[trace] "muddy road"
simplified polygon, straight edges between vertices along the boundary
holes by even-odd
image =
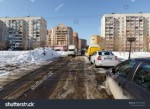
[[[5,86],[3,88],[0,92],[0,98],[3,99],[113,99],[112,97],[107,94],[104,85],[103,87],[104,75],[105,71],[109,68],[95,68],[90,64],[89,63],[85,57],[81,56],[76,56],[78,57],[72,57],[62,58],[55,61],[47,65],[45,65],[31,72],[17,80],[8,84]]]

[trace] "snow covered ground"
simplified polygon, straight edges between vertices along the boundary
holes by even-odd
[[[150,52],[132,52],[131,54],[131,58],[146,58],[150,57]],[[129,56],[129,52],[113,52],[114,55],[119,56],[117,57],[121,60],[127,60]]]
[[[5,76],[6,76],[10,73],[7,71],[3,69],[6,69],[8,67],[16,67],[14,66],[19,67],[23,67],[28,66],[33,64],[37,64],[36,65],[44,63],[44,62],[52,60],[56,58],[63,57],[67,56],[67,52],[61,51],[58,52],[54,51],[50,48],[44,48],[46,49],[40,48],[35,49],[30,51],[0,51],[0,77]]]

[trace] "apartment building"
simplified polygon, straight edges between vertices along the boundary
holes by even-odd
[[[47,45],[55,49],[67,50],[68,45],[72,45],[73,43],[73,29],[70,27],[63,25],[65,24],[61,24],[53,28],[49,31],[48,32],[48,44],[50,45]]]
[[[78,49],[81,49],[79,50],[84,49],[87,47],[87,40],[83,39],[79,39]]]
[[[6,38],[5,40],[6,32],[6,26],[4,22],[0,21],[0,49],[5,49],[6,47]]]
[[[95,44],[99,45],[102,49],[105,49],[105,42],[104,37],[102,37],[99,35],[94,35],[92,36],[91,37],[90,44]]]
[[[90,44],[95,44],[99,45],[100,43],[100,36],[98,35],[95,35],[91,36]]]
[[[24,49],[29,49],[42,46],[46,46],[47,38],[47,23],[45,19],[41,17],[13,17],[15,18],[10,17],[6,17],[4,18],[0,18],[0,21],[2,21],[6,24],[7,28],[7,35],[5,39],[7,39],[9,42],[9,46],[13,48],[20,47],[22,47]],[[5,37],[4,35],[3,37]]]
[[[52,31],[53,30],[47,30],[47,45],[48,47],[52,47],[53,46],[52,43],[51,39]]]
[[[77,32],[73,32],[73,43],[77,48],[78,49],[79,40],[78,33]]]
[[[112,13],[114,14],[107,14],[102,17],[101,24],[101,36],[105,38],[105,45],[107,50],[111,50],[128,51],[129,49],[129,42],[127,41],[127,37],[135,37],[136,39],[136,41],[132,44],[134,52],[135,51],[149,51],[150,49],[150,39],[149,41],[150,35],[150,27],[149,29],[150,23],[150,14],[145,13],[131,14],[116,14]]]
[[[7,40],[9,40],[8,44],[11,49],[19,48],[22,49],[27,49],[27,42],[26,44],[27,40],[27,26],[25,21],[23,20],[9,20],[8,36]]]

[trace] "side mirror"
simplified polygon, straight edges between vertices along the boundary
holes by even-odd
[[[112,73],[115,74],[116,72],[116,68],[114,66],[112,69]]]

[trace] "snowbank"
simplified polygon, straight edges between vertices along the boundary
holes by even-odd
[[[53,51],[51,48],[44,48],[46,49],[40,48],[35,49],[30,51],[0,51],[0,66],[4,66],[8,64],[14,64],[21,65],[26,63],[29,64],[36,63],[34,64],[44,62],[55,58],[62,57],[67,54],[64,54],[66,53],[62,51],[60,52]]]
[[[29,51],[0,51],[0,77],[2,77],[10,74],[9,73],[9,72],[4,69],[6,69],[11,66],[12,67],[19,67],[17,66],[23,67],[27,65],[35,64],[39,64],[44,62],[49,61],[56,58],[67,56],[67,52],[61,51],[58,52],[53,50],[50,48],[39,48]]]
[[[131,58],[146,58],[150,57],[150,52],[132,52],[131,54]],[[122,60],[127,60],[129,56],[129,52],[113,52],[114,55],[118,56],[118,58],[120,58]]]
[[[62,57],[67,57],[68,55],[67,51],[56,51],[59,55],[60,53]]]

